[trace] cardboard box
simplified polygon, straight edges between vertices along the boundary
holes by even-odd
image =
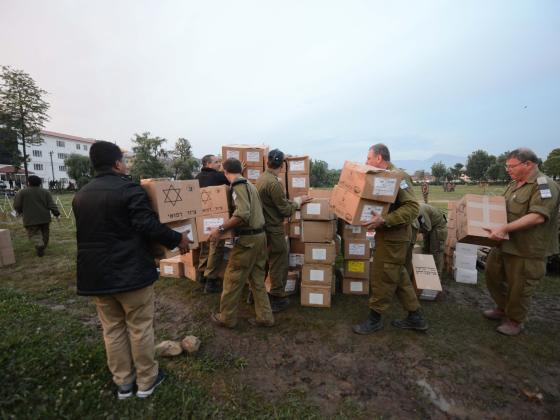
[[[309,175],[305,174],[292,174],[288,173],[287,177],[288,187],[288,197],[293,198],[299,196],[307,195],[309,190]]]
[[[231,145],[226,145],[222,146],[222,159],[225,160],[229,158],[234,158],[244,162],[247,167],[258,167],[262,168],[268,154],[268,147],[261,145],[245,145],[233,144]]]
[[[333,278],[333,264],[310,264],[304,263],[302,270],[302,283],[313,284],[325,285],[330,288]]]
[[[309,202],[302,205],[301,210],[301,218],[304,220],[333,220],[337,217],[331,209],[329,199],[323,198],[317,198]]]
[[[196,219],[187,219],[187,220],[175,222],[166,223],[167,226],[173,230],[182,234],[187,231],[189,232],[188,237],[192,242],[189,248],[194,249],[198,248],[199,244],[196,223]],[[158,243],[154,243],[152,248],[154,253],[155,257],[161,259],[168,259],[180,255],[180,251],[178,247],[171,250],[168,249],[164,246]]]
[[[285,158],[287,166],[287,170],[288,174],[310,174],[310,161],[308,156],[290,156]]]
[[[488,239],[488,233],[482,227],[495,228],[503,225],[507,223],[507,215],[506,211],[505,200],[503,196],[490,196],[470,194],[466,194],[457,204],[457,238],[459,242],[487,246],[495,246],[497,243]]]
[[[348,278],[344,277],[342,287],[343,294],[364,295],[369,295],[369,279],[362,279]]]
[[[3,248],[0,248],[0,267],[11,265],[16,263],[15,254],[13,248],[7,247]]]
[[[455,248],[458,253],[468,255],[477,256],[479,246],[470,244],[462,243],[456,243]]]
[[[303,266],[304,262],[304,254],[302,253],[294,253],[290,252],[289,255],[289,268],[300,268]]]
[[[455,251],[453,257],[453,267],[458,268],[470,270],[476,269],[477,255],[466,254]]]
[[[455,268],[454,271],[454,277],[456,281],[456,282],[460,283],[471,284],[477,284],[477,277],[478,273],[476,269],[470,269]]]
[[[293,216],[290,217],[290,221],[292,222],[296,222],[298,223],[302,220],[301,216],[301,212],[300,210],[296,210],[293,215]]]
[[[319,307],[331,307],[331,286],[322,286],[312,285],[302,282],[301,285],[301,296],[300,301],[302,306]]]
[[[335,262],[336,256],[335,244],[333,242],[329,243],[305,243],[304,263],[309,264],[331,264]]]
[[[310,188],[308,194],[310,196],[314,198],[328,199],[329,201],[332,194],[332,188],[324,189],[318,188],[320,189],[314,188]]]
[[[344,278],[369,279],[370,267],[370,261],[364,260],[344,260]]]
[[[183,276],[187,278],[192,281],[196,281],[197,267],[198,263],[195,262],[194,255],[191,251],[190,253],[184,254],[179,257],[183,265]]]
[[[198,180],[191,180],[175,181],[167,179],[143,179],[140,184],[148,194],[152,207],[159,217],[160,222],[165,223],[189,219],[201,214],[202,208],[199,183]]]
[[[302,254],[302,256],[305,252],[305,243],[303,242],[299,239],[290,239],[290,252],[295,253]]]
[[[412,254],[413,279],[413,283],[416,291],[420,298],[424,300],[434,300],[442,290],[441,282],[438,274],[433,255],[429,254]]]
[[[226,185],[222,185],[218,186],[215,186],[200,188],[201,200],[201,205],[202,207],[200,215],[210,215],[230,212],[229,211],[228,192],[230,188]]]
[[[343,166],[339,180],[339,185],[351,191],[360,197],[370,200],[390,203],[394,202],[398,193],[400,184],[402,180],[400,176],[395,172],[385,170],[371,166],[348,161],[346,161]],[[412,188],[412,184],[408,187]]]
[[[13,248],[11,237],[9,229],[0,229],[0,249],[9,248]]]
[[[301,238],[300,238],[302,242],[313,242],[318,243],[331,242],[334,238],[336,234],[336,220],[328,221],[308,221],[302,220],[301,223]]]
[[[263,173],[264,172],[262,168],[252,167],[246,167],[243,172],[243,177],[250,181],[250,182],[255,183],[258,179]]]
[[[362,240],[366,240],[367,230],[365,226],[359,225],[353,225],[343,222],[341,229],[341,236],[343,240],[355,240],[353,239]]]
[[[289,223],[289,237],[295,239],[301,238],[301,224],[298,222],[294,222],[296,223]]]
[[[355,260],[362,259],[369,260],[371,255],[370,254],[370,241],[366,239],[349,239],[344,241],[344,259]]]
[[[218,214],[204,216],[200,216],[196,218],[196,222],[198,238],[199,242],[203,242],[208,240],[208,236],[211,230],[218,227],[224,223],[230,218],[228,213],[224,213]],[[221,235],[221,239],[233,237],[233,232],[231,229],[226,231]]]
[[[172,257],[174,258],[160,260],[160,276],[167,277],[171,277],[178,278],[183,277],[183,263],[180,257]]]
[[[330,203],[336,215],[351,225],[359,225],[370,220],[373,214],[387,215],[390,204],[388,203],[377,202],[364,199],[340,186],[336,185],[334,188]]]
[[[287,277],[286,284],[283,291],[283,296],[287,296],[295,294],[298,292],[300,283],[300,272],[296,270],[288,271]],[[265,280],[265,287],[268,293],[270,293],[271,287],[271,281],[270,276],[267,276]]]

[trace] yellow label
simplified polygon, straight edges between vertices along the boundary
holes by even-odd
[[[348,272],[360,273],[364,273],[365,271],[365,262],[363,261],[357,261],[349,260],[347,264]]]

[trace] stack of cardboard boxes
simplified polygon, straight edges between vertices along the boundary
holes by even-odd
[[[446,270],[449,274],[453,274],[453,257],[457,240],[457,226],[456,201],[448,201],[447,222],[447,227],[448,231],[447,238],[445,244],[445,262]]]
[[[262,174],[264,169],[268,153],[268,147],[263,145],[255,145],[234,144],[230,145],[226,145],[222,146],[222,159],[225,160],[231,158],[237,159],[244,163],[245,167],[243,175],[247,180],[254,184]]]
[[[310,161],[308,156],[288,156],[286,159],[286,176],[287,194],[288,198],[292,199],[299,196],[303,196],[308,194],[310,186]]]
[[[9,266],[7,265],[15,264],[16,260],[11,239],[10,231],[7,229],[0,229],[0,267]]]
[[[478,246],[476,245],[461,243],[457,243],[453,256],[453,267],[455,280],[460,283],[473,284],[477,284],[477,268],[476,270]]]
[[[344,274],[342,288],[343,293],[348,294],[369,295],[369,278],[371,262],[371,243],[367,236],[367,231],[365,227],[360,225],[351,225],[342,221],[340,232],[342,239],[344,251],[343,250],[344,260]]]

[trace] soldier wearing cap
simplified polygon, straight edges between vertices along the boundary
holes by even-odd
[[[236,236],[235,244],[230,254],[229,260],[224,277],[224,281],[220,304],[220,312],[211,315],[212,322],[221,327],[233,328],[237,323],[238,308],[244,286],[247,280],[252,290],[255,308],[256,318],[249,320],[250,324],[269,327],[274,325],[274,319],[264,284],[266,260],[266,237],[264,229],[265,221],[259,196],[257,189],[242,176],[242,164],[238,159],[230,158],[223,163],[224,173],[231,185],[231,194],[234,210],[230,219],[218,228],[213,230],[209,236],[209,241],[218,241],[224,231],[233,230]]]
[[[293,201],[289,201],[278,177],[284,162],[284,153],[276,148],[268,153],[267,169],[258,179],[256,185],[262,203],[268,247],[268,272],[271,282],[271,287],[269,293],[272,311],[277,312],[284,310],[289,304],[289,299],[284,294],[287,278],[289,257],[283,224],[285,218],[292,216],[303,203],[309,202],[312,198],[307,196],[297,197]]]
[[[497,307],[482,312],[486,318],[502,322],[497,328],[498,333],[511,336],[519,334],[523,328],[523,323],[526,319],[532,295],[540,280],[546,273],[546,258],[558,252],[558,218],[560,189],[554,181],[538,170],[538,158],[534,152],[526,148],[519,148],[509,153],[506,162],[506,169],[512,180],[504,192],[508,223],[497,228],[487,229],[490,239],[500,241],[498,246],[492,248],[486,263],[485,276],[488,289]],[[503,239],[507,233],[510,239]]]
[[[407,271],[405,267],[407,254],[411,240],[411,224],[419,215],[419,206],[412,189],[412,180],[407,174],[397,169],[390,161],[390,154],[388,148],[383,144],[375,144],[369,150],[366,164],[380,168],[394,171],[400,175],[402,179],[395,202],[391,205],[388,214],[384,217],[380,215],[373,215],[370,221],[365,224],[368,228],[374,228],[376,232],[375,238],[376,246],[374,256],[374,264],[370,280],[370,287],[371,291],[369,302],[370,313],[366,321],[353,327],[353,331],[358,334],[370,334],[383,329],[382,314],[388,309],[395,294],[409,315],[403,320],[393,320],[392,325],[399,328],[423,331],[427,330],[427,325],[420,313],[420,305]]]

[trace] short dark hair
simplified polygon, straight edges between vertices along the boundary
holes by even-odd
[[[508,160],[514,158],[518,160],[523,163],[529,161],[533,162],[537,164],[539,163],[539,159],[535,153],[531,149],[525,148],[518,148],[510,152],[509,152],[506,159]]]
[[[284,161],[284,153],[278,149],[274,149],[269,152],[267,162],[267,166],[272,169],[276,169],[281,167],[283,165]]]
[[[90,148],[89,156],[93,167],[97,171],[111,169],[114,165],[116,161],[122,161],[123,155],[122,151],[116,144],[105,141],[96,141]]]
[[[35,175],[32,175],[28,177],[28,184],[31,186],[41,186],[42,182],[41,178]]]
[[[242,165],[240,161],[238,159],[234,158],[228,158],[228,159],[224,161],[222,165],[225,172],[226,172],[234,174],[241,174],[242,172]]]
[[[377,143],[379,144],[372,145],[370,148],[371,151],[372,149],[375,155],[380,155],[384,161],[389,162],[390,162],[390,153],[388,148],[385,144],[381,143]]]
[[[212,160],[215,156],[216,155],[208,154],[204,156],[203,156],[201,160],[202,166],[205,167],[212,162]]]

